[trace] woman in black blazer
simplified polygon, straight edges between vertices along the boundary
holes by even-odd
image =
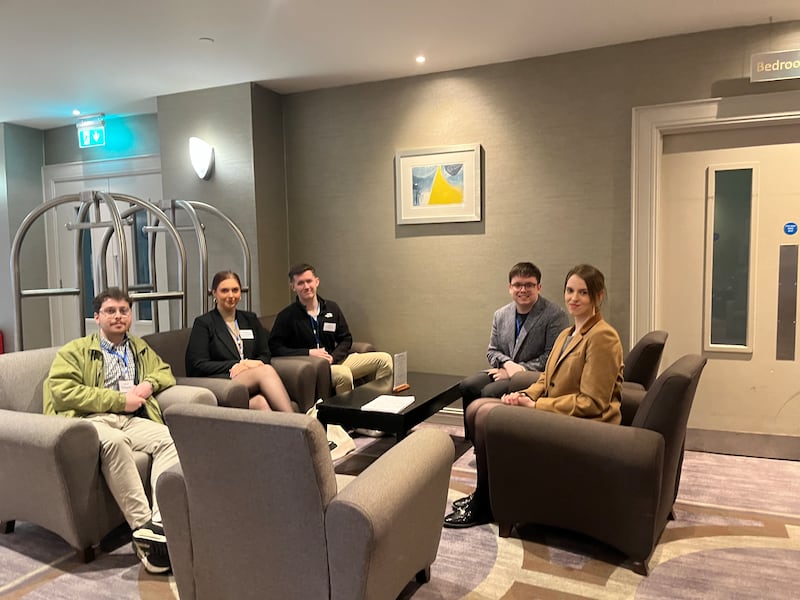
[[[268,334],[254,313],[236,309],[241,297],[241,283],[238,275],[231,271],[222,271],[215,275],[212,282],[212,293],[217,307],[195,319],[186,352],[186,370],[189,377],[229,377],[246,385],[251,394],[249,405],[251,409],[293,412],[288,394],[275,369],[269,364],[271,357],[268,344]]]

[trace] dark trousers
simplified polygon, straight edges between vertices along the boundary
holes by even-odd
[[[498,381],[493,381],[487,373],[480,372],[461,381],[459,385],[460,391],[462,398],[462,404],[464,416],[464,434],[466,439],[473,439],[473,431],[467,419],[467,409],[470,403],[479,398],[500,398],[504,394],[509,392],[510,379],[505,379]]]
[[[489,494],[487,461],[485,441],[485,423],[490,411],[494,408],[503,404],[496,399],[488,398],[483,398],[471,405],[469,409],[465,414],[470,429],[473,433],[473,441],[477,475],[476,488],[473,495],[472,508],[475,511],[491,518],[491,510]]]

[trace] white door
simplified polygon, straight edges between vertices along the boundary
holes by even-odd
[[[78,298],[73,296],[55,297],[51,299],[51,334],[53,344],[61,344],[80,335],[80,319],[82,314],[87,333],[96,329],[90,306],[92,297],[101,289],[100,267],[102,244],[106,229],[90,229],[90,244],[84,243],[86,251],[83,257],[77,257],[75,247],[78,231],[66,229],[67,223],[76,223],[78,203],[68,203],[47,214],[48,278],[50,287],[83,287],[86,298],[84,307],[78,307]],[[158,157],[107,161],[85,165],[59,165],[44,167],[45,200],[68,194],[76,194],[87,190],[126,194],[158,204],[162,198],[160,168]],[[136,272],[137,265],[147,270],[147,253],[149,249],[141,236],[134,241],[134,227],[125,227],[126,243],[128,255],[128,285],[132,286],[146,274]],[[105,269],[109,286],[119,286],[120,257],[118,243],[112,236],[105,255]],[[153,331],[151,307],[143,303],[136,303],[134,307],[135,320],[131,330],[138,335],[144,335]],[[166,277],[165,243],[161,235],[156,246],[156,270],[160,281]],[[168,310],[161,310],[161,329],[169,329]],[[83,260],[84,282],[77,281],[77,260]],[[104,203],[100,203],[100,218],[108,221],[109,213]],[[117,208],[122,213],[130,207],[126,202],[117,202]],[[145,211],[139,211],[135,218],[146,219]],[[138,247],[138,260],[133,259]]]
[[[690,427],[702,429],[800,435],[800,384],[798,380],[797,297],[797,249],[800,242],[800,178],[796,175],[800,161],[800,127],[766,127],[755,129],[665,136],[662,161],[661,192],[657,215],[655,325],[670,332],[662,364],[667,365],[686,353],[700,353],[708,358],[691,414]]]

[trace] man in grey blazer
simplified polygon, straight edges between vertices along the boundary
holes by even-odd
[[[563,309],[541,296],[541,271],[531,262],[520,262],[512,267],[509,273],[509,293],[513,301],[495,311],[487,354],[490,368],[465,379],[460,384],[464,414],[469,403],[480,397],[499,397],[508,392],[511,377],[518,372],[526,371],[539,372],[543,370],[550,352],[559,333],[569,326],[569,320]],[[471,433],[467,429],[465,418],[465,437],[471,440]]]

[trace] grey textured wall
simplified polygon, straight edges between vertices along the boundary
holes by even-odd
[[[163,189],[165,197],[201,201],[219,208],[242,230],[254,259],[251,282],[253,309],[261,313],[260,246],[258,227],[258,207],[256,198],[251,83],[223,87],[159,97],[157,102],[160,139]],[[205,212],[200,215],[206,226],[209,262],[209,278],[217,271],[225,269],[242,270],[242,254],[228,227]],[[209,181],[200,180],[193,171],[188,154],[188,141],[191,136],[200,137],[215,147],[215,165],[213,175]],[[196,244],[192,247],[191,236],[187,244],[191,272],[189,278],[189,321],[200,312],[200,291],[196,285],[198,264]],[[269,116],[262,115],[259,120],[269,120]]]
[[[288,248],[287,216],[282,111],[282,101],[279,95],[255,84],[252,88],[253,134],[256,216],[257,220],[258,252],[256,263],[262,284],[260,297],[261,315],[277,313],[290,299],[287,276]]]
[[[41,168],[43,164],[43,133],[38,130],[11,124],[1,124],[0,129],[0,204],[0,259],[4,265],[8,265],[11,252],[11,245],[20,225],[30,211],[41,205],[43,198],[41,175]],[[21,247],[19,262],[22,289],[47,288],[44,224],[43,219],[39,219],[28,232]],[[50,317],[48,300],[43,298],[29,298],[22,302],[24,346],[32,348],[50,345],[49,321]],[[7,351],[14,348],[14,300],[11,290],[11,271],[6,269],[3,283],[0,287],[0,328],[3,332]]]
[[[390,352],[409,350],[409,369],[467,373],[483,367],[492,311],[507,300],[507,270],[518,260],[532,260],[542,268],[545,296],[559,303],[565,270],[578,262],[591,262],[605,273],[610,294],[604,312],[628,346],[629,317],[631,108],[635,107],[718,96],[761,93],[800,88],[798,81],[753,85],[748,82],[751,53],[800,46],[797,22],[688,35],[419,77],[296,94],[285,98],[285,122],[290,260],[315,263],[322,281],[319,292],[341,302],[357,338],[369,339]],[[395,226],[393,158],[396,150],[480,142],[484,151],[484,218],[481,224]]]
[[[0,123],[0,261],[7,265],[9,260],[11,245],[16,227],[13,227],[9,217],[9,201],[7,189],[6,147],[5,136],[8,125]],[[6,270],[4,280],[4,291],[0,292],[0,330],[4,332],[4,344],[13,347],[13,340],[12,333],[14,328],[13,309],[13,299],[10,288],[10,273]]]

